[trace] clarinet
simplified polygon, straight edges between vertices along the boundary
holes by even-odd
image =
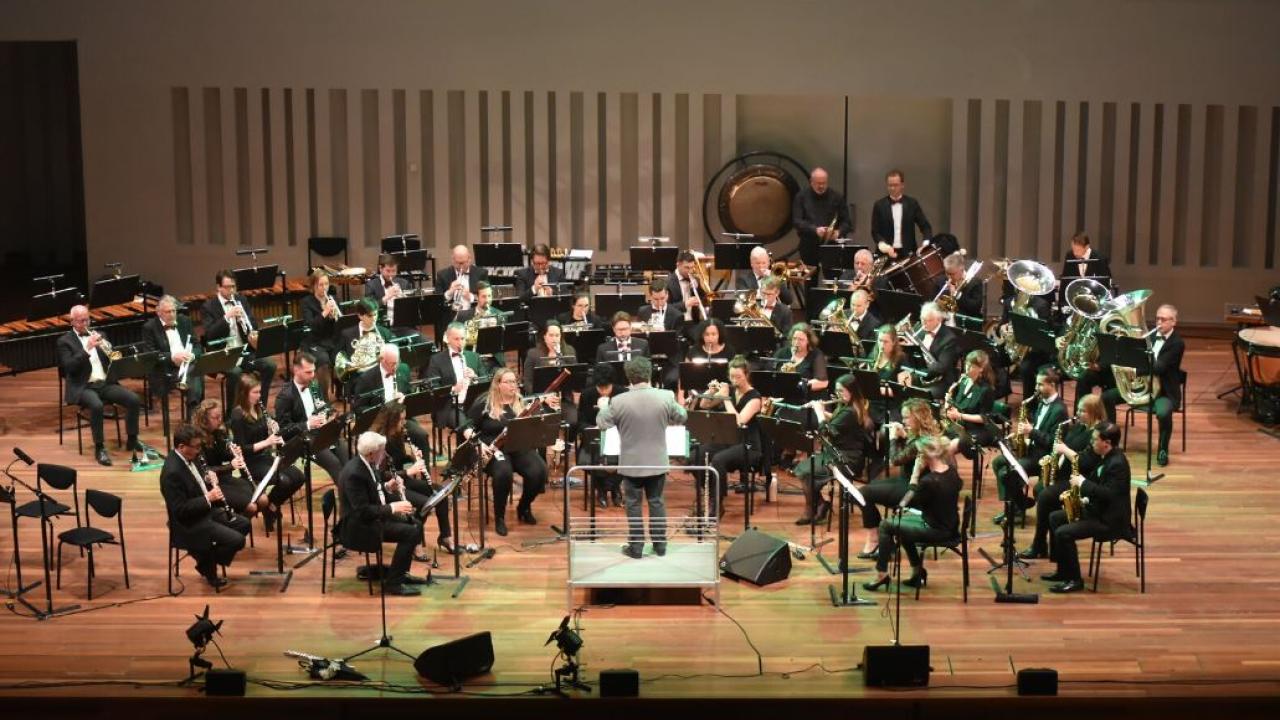
[[[207,485],[208,489],[219,489],[219,484],[215,473],[210,481],[208,469],[202,455],[198,455],[195,460],[197,470],[201,475],[201,480],[202,484]],[[216,507],[220,507],[225,514],[225,520],[230,521],[235,520],[235,514],[224,498],[210,505]]]
[[[279,430],[278,422],[274,418],[267,410],[264,402],[260,400],[257,406],[260,416],[265,420],[268,433],[268,437],[278,434]],[[273,459],[278,455],[278,450],[275,444],[271,444],[267,451]]]

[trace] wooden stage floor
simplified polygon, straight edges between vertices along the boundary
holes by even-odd
[[[1185,357],[1190,376],[1187,451],[1180,451],[1177,432],[1167,475],[1150,488],[1148,590],[1140,595],[1130,546],[1122,545],[1106,560],[1098,593],[1052,596],[1040,581],[1016,581],[1018,591],[1042,592],[1038,605],[996,605],[977,547],[998,555],[1000,540],[990,519],[998,510],[989,473],[971,559],[974,579],[968,604],[961,602],[960,562],[954,556],[927,562],[931,581],[918,601],[904,592],[901,611],[903,643],[931,645],[933,671],[928,689],[905,691],[867,690],[857,667],[865,645],[889,643],[892,634],[883,593],[876,607],[834,608],[828,600],[828,585],[836,581],[812,555],[795,563],[790,579],[764,588],[722,581],[723,611],[702,605],[587,606],[582,616],[585,674],[591,681],[605,668],[634,668],[640,672],[642,698],[716,698],[713,708],[744,700],[830,698],[925,702],[999,701],[1015,697],[1013,668],[1051,667],[1061,674],[1060,697],[1084,701],[1203,697],[1272,699],[1280,694],[1280,470],[1280,442],[1217,394],[1237,382],[1227,340],[1192,339]],[[233,666],[248,672],[251,698],[397,698],[403,690],[443,692],[416,679],[411,663],[376,652],[354,664],[386,687],[344,688],[323,685],[287,693],[279,684],[305,680],[288,648],[336,658],[366,647],[378,638],[379,604],[354,577],[355,559],[339,562],[336,588],[321,596],[319,559],[297,571],[284,594],[274,578],[250,578],[248,571],[274,566],[274,546],[257,526],[257,544],[231,567],[231,586],[216,596],[185,564],[185,589],[175,598],[165,594],[165,534],[157,471],[130,474],[118,449],[110,470],[76,454],[74,435],[61,447],[56,440],[56,374],[46,371],[0,379],[0,451],[19,446],[39,461],[79,467],[81,486],[123,494],[132,589],[123,587],[118,552],[100,552],[94,601],[85,601],[86,561],[70,553],[55,605],[80,604],[81,612],[36,622],[20,605],[0,614],[0,692],[11,695],[197,697],[171,683],[185,676],[190,647],[183,632],[207,603],[224,625],[219,644]],[[513,524],[510,537],[498,539],[496,557],[465,571],[470,581],[457,599],[450,582],[430,587],[421,598],[388,598],[388,622],[395,644],[415,655],[426,647],[481,630],[492,630],[496,657],[493,674],[465,687],[474,694],[515,695],[550,681],[553,653],[543,643],[565,614],[566,545],[523,546],[547,536],[560,511],[558,490],[536,502],[537,527]],[[791,524],[802,508],[799,494],[785,494],[754,516],[761,529],[807,545],[808,530]],[[20,528],[24,575],[29,583],[39,567],[39,526],[25,521]],[[672,516],[691,506],[689,483],[680,478],[667,486]],[[1142,477],[1144,437],[1141,424],[1129,440],[1135,476]],[[740,496],[731,496],[725,531],[737,533],[743,523]],[[157,415],[143,439],[162,446]],[[475,541],[476,523],[463,520],[462,542]],[[12,536],[0,532],[0,551],[11,556]],[[15,585],[12,564],[6,561],[7,587]],[[18,464],[19,475],[34,483],[32,471]],[[1033,578],[1046,571],[1043,560],[1032,567]],[[42,605],[43,588],[28,597]],[[70,685],[20,688],[25,683]],[[437,572],[451,576],[451,562]]]

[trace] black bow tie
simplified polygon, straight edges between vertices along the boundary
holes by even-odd
[[[903,200],[902,198],[894,199],[890,198],[890,203],[891,205],[898,204],[902,204]]]
[[[391,281],[384,281],[384,289],[390,289],[395,283]]]
[[[164,330],[169,331],[176,330],[176,325],[164,325]]]
[[[451,353],[451,357],[454,358],[458,358],[462,356],[461,353],[453,352],[455,353]]]
[[[78,337],[85,338],[89,337],[90,333],[85,332],[83,333],[77,333]]]
[[[394,373],[386,373],[385,376],[386,379],[390,379],[394,377]]]

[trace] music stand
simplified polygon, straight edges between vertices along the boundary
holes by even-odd
[[[714,267],[718,270],[730,270],[728,271],[750,269],[750,253],[759,244],[753,241],[747,242],[717,242],[714,246]]]
[[[673,330],[665,330],[646,333],[649,346],[650,356],[664,355],[668,358],[678,357],[680,350],[678,333]]]
[[[408,251],[420,249],[422,246],[420,235],[413,233],[400,234],[390,235],[382,237],[380,241],[380,253],[387,254],[403,253]]]
[[[575,354],[578,358],[590,361],[594,360],[597,348],[602,344],[605,336],[605,330],[590,328],[583,330],[564,331],[561,336],[565,343],[574,348]]]
[[[400,273],[413,277],[424,274],[428,258],[428,250],[419,248],[412,248],[407,250],[397,251],[386,253],[397,258],[397,268]]]
[[[633,316],[636,314],[638,308],[646,304],[646,296],[642,293],[619,293],[615,294],[599,293],[594,297],[597,314],[608,323],[608,328],[612,330],[611,318],[618,312],[625,312]]]
[[[705,390],[712,380],[728,382],[728,363],[723,361],[708,361],[704,362],[686,361],[679,364],[679,378],[681,387],[687,392]]]
[[[257,345],[253,349],[255,357],[264,358],[284,354],[287,348],[289,327],[286,322],[267,326],[263,326],[258,329]]]
[[[793,404],[802,404],[807,398],[807,390],[801,387],[803,380],[801,374],[794,372],[783,372],[775,370],[755,370],[750,373],[751,385],[758,390],[763,396],[773,398],[782,398],[783,402]]]
[[[475,256],[474,265],[485,268],[510,267],[521,267],[525,264],[524,257],[524,247],[518,243],[477,243],[472,246]]]
[[[853,339],[849,333],[837,330],[827,330],[820,333],[819,348],[829,358],[854,356]]]
[[[880,388],[880,380],[878,372],[873,370],[851,369],[851,373],[854,377],[855,383],[864,398],[870,401],[881,397],[879,390]]]
[[[828,272],[832,270],[845,269],[853,269],[856,253],[860,250],[867,249],[866,246],[844,243],[824,243],[819,246],[819,263],[823,270]]]
[[[808,453],[808,461],[810,477],[815,473],[816,457],[814,450],[814,435],[806,430],[803,423],[795,420],[786,419],[776,416],[760,416],[761,433],[771,438],[774,449]],[[812,519],[809,524],[810,538],[809,549],[816,548],[816,523]]]
[[[131,303],[139,293],[141,285],[138,274],[124,276],[112,277],[96,281],[90,286],[89,309],[95,309],[115,305]]]
[[[741,443],[741,434],[735,414],[721,411],[691,410],[687,412],[686,427],[691,437],[697,441],[704,450],[705,464],[710,464],[710,457],[706,457],[705,449],[715,446],[730,447]],[[710,508],[703,508],[701,493],[697,493],[695,499],[695,514],[710,518]],[[716,488],[711,490],[715,495],[715,504],[717,508],[721,507],[720,499],[722,478],[716,477]],[[703,483],[705,488],[706,472],[702,471],[704,478]]]
[[[559,437],[563,416],[561,412],[557,411],[552,413],[515,418],[507,423],[502,451],[507,454],[529,450],[541,452],[546,448],[554,444]],[[563,489],[564,494],[562,527],[567,527],[568,517],[568,504],[569,484],[565,481]],[[558,541],[564,537],[564,533],[552,527]],[[569,452],[567,445],[565,452]]]
[[[82,294],[76,287],[68,287],[63,289],[36,295],[31,297],[27,319],[31,321],[43,320],[50,318],[61,318],[69,313],[70,309],[85,300]]]
[[[676,265],[680,248],[672,246],[630,246],[629,251],[630,266],[632,270],[640,271],[671,272]]]
[[[1099,366],[1124,367],[1133,369],[1137,374],[1146,376],[1148,389],[1154,385],[1154,356],[1147,337],[1114,336],[1109,333],[1098,332],[1094,334],[1098,342],[1099,356],[1098,362]],[[1164,477],[1164,472],[1152,476],[1152,440],[1155,397],[1147,403],[1147,445],[1146,478],[1148,485]]]
[[[531,384],[531,394],[537,394],[544,393],[551,382],[555,380],[561,372],[567,370],[571,373],[570,377],[560,389],[561,392],[583,391],[586,377],[591,366],[584,363],[574,363],[572,364],[552,364],[535,367],[533,377],[527,379]]]
[[[910,315],[914,315],[918,318],[919,311],[924,302],[924,297],[916,293],[899,291],[887,289],[877,289],[876,294],[876,303],[879,315],[884,323],[893,324]]]
[[[427,297],[422,295],[407,295],[395,299],[391,313],[392,317],[391,328],[414,328],[427,323],[423,323],[424,306],[428,304]]]
[[[1016,342],[1038,352],[1051,356],[1056,356],[1057,350],[1055,342],[1056,335],[1051,324],[1047,321],[1017,313],[1010,313],[1009,317],[1013,329]]]
[[[236,281],[237,292],[242,294],[248,291],[270,288],[274,287],[279,270],[278,265],[269,265],[260,267],[246,268],[233,270],[233,275]]]
[[[866,501],[851,480],[845,476],[838,466],[832,465],[831,470],[834,478],[841,489],[841,494],[838,535],[839,561],[841,568],[841,589],[838,594],[834,586],[828,585],[831,602],[834,607],[847,607],[868,606],[877,604],[874,600],[858,598],[856,588],[849,582],[850,568],[849,560],[850,548],[848,538],[850,527],[850,511],[852,504],[865,509]]]
[[[710,313],[711,317],[721,320],[723,322],[730,323],[735,314],[734,310],[737,303],[736,297],[731,296],[729,297],[717,297],[711,301]]]
[[[428,387],[420,391],[408,394],[404,398],[406,417],[416,417],[428,415],[451,404],[452,387],[447,384],[434,387]]]
[[[772,328],[761,325],[746,326],[733,324],[729,324],[724,327],[726,343],[744,354],[757,357],[770,357],[778,343],[776,331]]]
[[[523,355],[532,345],[532,325],[526,321],[519,322],[511,322],[498,326],[502,331],[502,344],[501,351],[505,352],[514,351]]]
[[[434,342],[424,340],[407,346],[401,349],[401,361],[407,365],[412,369],[417,369],[428,364],[431,356],[436,350]]]
[[[314,551],[314,528],[312,472],[312,456],[315,448],[327,449],[336,443],[345,424],[345,416],[335,416],[327,422],[311,431],[302,433],[299,437],[304,438],[304,474],[306,494],[306,511],[307,517],[306,546],[308,552]]]
[[[527,319],[540,327],[545,327],[548,321],[553,320],[561,313],[570,312],[574,299],[572,295],[554,295],[550,296],[535,296],[527,299]]]

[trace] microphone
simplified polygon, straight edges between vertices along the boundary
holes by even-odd
[[[14,446],[13,450],[14,454],[27,465],[29,466],[34,464],[34,460],[20,448]]]

